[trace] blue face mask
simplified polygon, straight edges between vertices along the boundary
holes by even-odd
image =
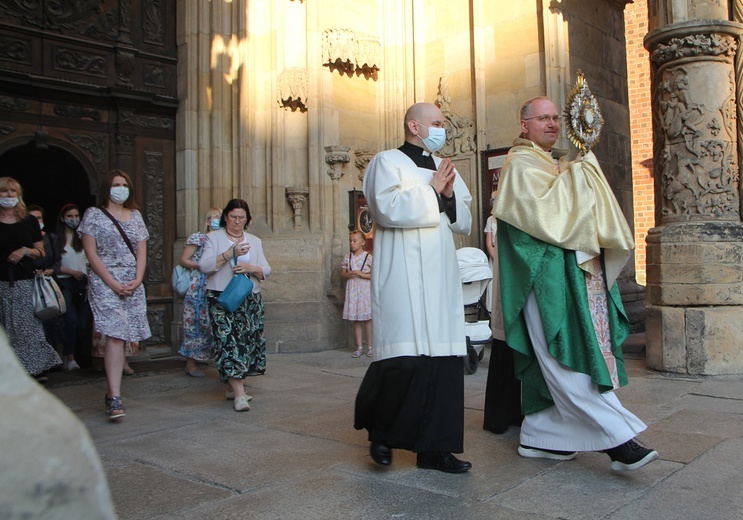
[[[64,221],[67,226],[72,229],[76,229],[78,227],[80,220],[79,218],[71,218],[69,219],[65,219]]]
[[[419,137],[429,152],[434,153],[440,150],[446,144],[446,131],[444,128],[434,127],[427,127],[428,135],[426,138]]]
[[[216,219],[212,219],[209,224],[210,229],[213,230],[219,230],[221,226],[220,225],[220,219],[218,218]]]
[[[110,188],[109,199],[114,202],[118,204],[122,204],[126,202],[129,197],[130,192],[128,187],[124,186],[115,186]]]

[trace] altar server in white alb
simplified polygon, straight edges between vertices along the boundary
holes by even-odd
[[[453,233],[469,235],[471,227],[471,194],[449,159],[434,158],[431,154],[441,149],[445,143],[444,116],[434,104],[418,103],[409,108],[405,116],[405,142],[400,148],[381,152],[370,162],[364,177],[363,191],[375,221],[374,250],[375,261],[371,281],[372,315],[374,344],[373,359],[356,397],[355,429],[368,429],[371,456],[378,465],[390,465],[393,447],[417,452],[417,467],[453,473],[467,472],[472,465],[452,455],[463,451],[464,409],[464,374],[462,357],[466,354],[463,301]]]

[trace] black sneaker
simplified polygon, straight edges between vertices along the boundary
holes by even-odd
[[[609,455],[612,461],[611,466],[613,470],[633,470],[638,469],[656,459],[659,455],[657,451],[646,448],[640,445],[633,439],[613,448],[603,451]]]

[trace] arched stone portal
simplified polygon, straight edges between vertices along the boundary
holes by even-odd
[[[0,151],[0,170],[3,176],[11,176],[19,182],[24,190],[23,197],[26,204],[37,204],[45,209],[45,224],[48,230],[56,227],[55,219],[60,208],[65,204],[74,203],[80,208],[81,214],[88,207],[95,204],[97,187],[94,178],[78,158],[61,146],[49,145],[40,148],[34,140],[27,143],[11,147],[5,146]]]

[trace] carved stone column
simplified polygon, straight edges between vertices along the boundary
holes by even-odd
[[[656,28],[646,36],[644,44],[651,57],[653,82],[652,103],[654,126],[654,166],[657,227],[650,230],[647,240],[647,363],[650,368],[688,374],[730,374],[743,372],[743,353],[739,341],[743,312],[743,229],[741,223],[736,121],[736,87],[734,61],[742,25],[724,20],[685,20]],[[661,13],[660,20],[673,22],[673,12]]]
[[[305,186],[297,186],[293,187],[286,187],[285,192],[287,199],[291,205],[293,210],[294,225],[293,228],[297,230],[302,228],[302,209],[307,200],[309,189]]]
[[[326,154],[325,161],[331,168],[326,172],[333,182],[333,215],[337,215],[341,214],[339,206],[339,181],[344,172],[342,170],[343,164],[350,162],[349,147],[338,145],[324,146]],[[343,253],[338,228],[338,218],[333,218],[333,231],[331,243],[332,252],[333,256],[341,257]]]

